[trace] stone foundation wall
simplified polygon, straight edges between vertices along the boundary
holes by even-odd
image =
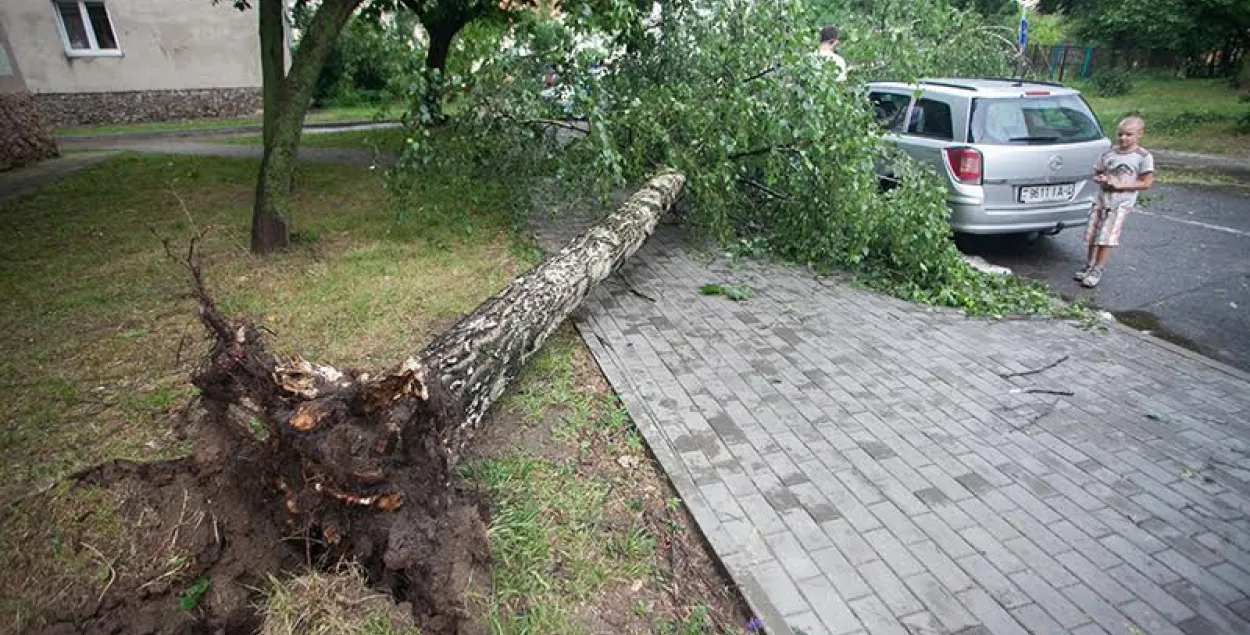
[[[0,172],[24,166],[48,158],[58,156],[58,151],[36,99],[29,92],[0,92]]]
[[[53,128],[64,127],[222,117],[249,116],[259,114],[264,106],[260,88],[224,88],[220,89],[110,92],[106,93],[47,93],[36,95],[48,122]]]

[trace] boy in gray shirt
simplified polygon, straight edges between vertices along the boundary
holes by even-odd
[[[1139,145],[1145,122],[1136,116],[1124,118],[1118,126],[1114,149],[1101,155],[1095,164],[1093,181],[1102,187],[1093,204],[1084,238],[1089,247],[1087,264],[1074,277],[1089,289],[1098,285],[1112,248],[1119,246],[1120,233],[1125,220],[1136,204],[1138,192],[1149,188],[1153,185],[1154,163],[1153,156]]]

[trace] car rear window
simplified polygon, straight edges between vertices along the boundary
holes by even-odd
[[[1008,98],[979,98],[973,100],[969,141],[973,143],[1004,145],[1056,144],[1088,142],[1102,138],[1103,132],[1085,102],[1076,95]]]

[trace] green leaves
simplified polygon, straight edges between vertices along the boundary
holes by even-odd
[[[199,602],[209,589],[210,585],[210,579],[202,577],[191,584],[179,597],[179,608],[183,611],[189,612],[193,610],[197,607]]]
[[[575,10],[563,25],[520,23],[495,39],[501,44],[477,62],[456,127],[481,165],[520,181],[541,175],[535,168],[556,160],[561,190],[596,190],[605,197],[667,167],[686,173],[689,212],[684,218],[694,231],[750,255],[769,255],[796,263],[849,269],[870,286],[910,300],[959,307],[978,314],[1050,311],[1050,297],[1023,283],[990,279],[969,269],[952,244],[944,186],[929,171],[887,145],[868,100],[864,81],[885,77],[907,79],[925,75],[990,75],[1003,72],[1013,48],[981,15],[943,3],[782,0],[763,2],[672,0],[648,17],[624,0],[606,1],[599,20]],[[835,71],[816,60],[816,26],[825,13],[836,16],[843,33],[841,50],[851,66],[849,82],[835,82]],[[553,68],[570,93],[561,103],[543,95],[542,77]],[[873,166],[886,160],[895,165],[898,187],[881,192]],[[746,288],[704,284],[700,292],[741,301],[750,297]],[[440,161],[403,161],[408,170],[429,169]],[[587,117],[585,123],[570,124],[568,112]],[[590,71],[601,62],[609,71]],[[593,29],[610,23],[609,32]]]
[[[1116,97],[1129,94],[1133,88],[1132,76],[1128,72],[1111,69],[1102,71],[1095,75],[1092,82],[1098,97]]]
[[[729,286],[724,289],[724,293],[727,298],[734,301],[746,301],[750,296],[749,289],[744,286]]]
[[[733,301],[744,301],[750,298],[750,291],[746,286],[740,285],[705,284],[699,288],[700,294],[711,296],[722,295]]]

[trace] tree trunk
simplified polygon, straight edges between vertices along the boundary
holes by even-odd
[[[425,62],[426,90],[424,96],[424,104],[431,120],[438,121],[442,120],[442,105],[446,80],[446,65],[451,46],[456,34],[463,28],[464,22],[432,22],[424,26],[430,39]]]
[[[452,486],[454,465],[490,407],[524,363],[600,281],[606,278],[639,248],[680,193],[686,179],[678,172],[657,176],[600,223],[478,307],[394,371],[377,376],[355,371],[344,372],[300,360],[281,362],[265,349],[259,327],[220,315],[205,290],[197,268],[192,267],[203,322],[217,339],[207,364],[193,377],[210,412],[206,424],[230,441],[224,456],[252,457],[233,469],[263,470],[258,482],[272,490],[268,497],[293,533],[324,545],[331,555],[356,557],[377,583],[390,584],[400,599],[412,602],[416,616],[431,630],[454,629],[460,605],[472,559],[488,557],[483,528],[477,509],[460,498]],[[242,408],[238,421],[259,420],[267,432],[255,438],[226,415]]]
[[[654,230],[661,215],[675,202],[686,182],[682,174],[673,172],[655,177],[608,218],[570,242],[561,251],[530,272],[521,277],[448,330],[405,364],[426,369],[427,381],[435,381],[447,390],[454,415],[442,435],[444,453],[452,463],[474,432],[483,415],[528,358],[584,299],[593,287],[614,272],[639,249]]]
[[[425,63],[427,71],[433,71],[444,72],[451,45],[455,36],[464,25],[456,23],[443,24],[435,23],[426,26],[430,41]]]
[[[272,144],[281,86],[284,77],[286,45],[282,0],[260,0],[258,7],[263,86],[263,142],[266,153]]]
[[[274,113],[265,112],[266,123],[271,132],[265,149],[257,185],[252,224],[251,248],[254,253],[262,254],[286,248],[289,240],[287,221],[290,191],[302,125],[317,77],[339,33],[352,13],[363,0],[323,0],[293,57],[291,68],[281,83]],[[265,16],[268,12],[262,3],[261,18],[265,25],[261,30],[262,36],[272,36],[274,32]]]

